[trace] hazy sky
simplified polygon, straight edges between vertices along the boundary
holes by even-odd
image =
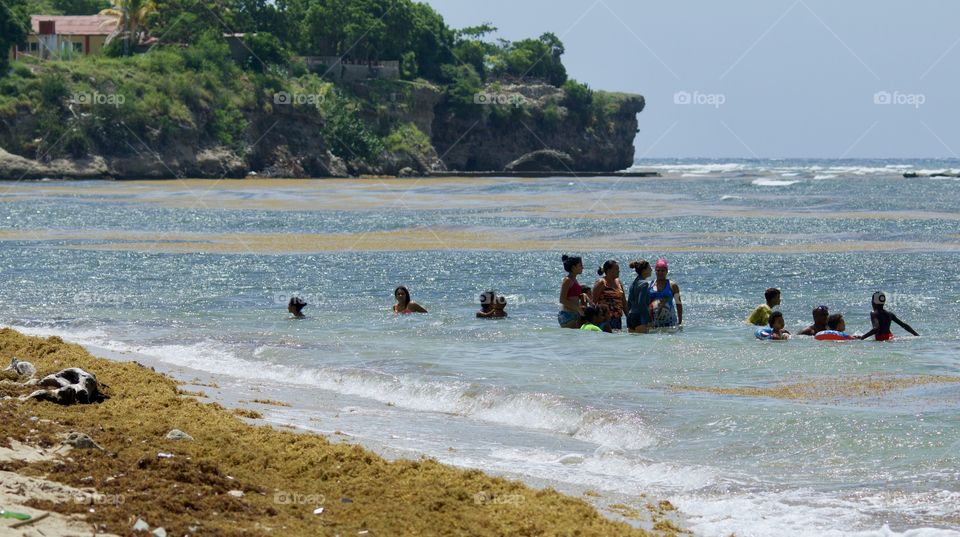
[[[571,76],[595,88],[640,93],[646,97],[647,108],[640,116],[640,132],[636,141],[638,157],[681,157],[954,158],[960,156],[960,1],[924,0],[909,3],[883,0],[784,0],[651,2],[638,0],[427,0],[455,28],[490,22],[500,29],[498,37],[517,39],[552,31],[567,45],[564,61]]]

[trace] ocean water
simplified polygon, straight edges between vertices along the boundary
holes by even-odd
[[[664,497],[678,506],[696,535],[960,535],[960,378],[960,181],[947,178],[902,179],[902,172],[958,171],[960,161],[729,161],[639,161],[637,169],[661,171],[663,178],[599,178],[116,183],[112,182],[0,182],[0,324],[101,347],[144,354],[162,362],[258,383],[265,395],[293,402],[293,407],[268,409],[268,419],[325,432],[343,431],[362,441],[429,455],[453,464],[496,470],[620,495]],[[581,333],[555,327],[562,253],[581,254],[585,261],[584,284],[593,284],[596,266],[609,258],[620,260],[628,286],[627,260],[667,258],[683,299],[685,324],[681,331],[645,335]],[[821,303],[845,315],[850,332],[869,330],[870,296],[878,288],[888,292],[888,307],[923,335],[890,342],[757,342],[743,320],[770,286],[780,286],[788,329],[809,325],[811,308]],[[478,294],[491,287],[508,297],[508,320],[477,320]],[[396,317],[390,311],[393,287],[405,283],[430,315]],[[292,321],[285,311],[286,300],[295,293],[309,301],[308,320]]]

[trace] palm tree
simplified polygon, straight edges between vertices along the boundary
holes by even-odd
[[[113,0],[114,4],[111,8],[102,10],[98,15],[114,17],[116,21],[116,27],[107,39],[107,44],[119,36],[135,45],[141,43],[147,34],[147,22],[150,17],[157,13],[157,9],[153,0]]]

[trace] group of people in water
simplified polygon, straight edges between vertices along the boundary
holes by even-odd
[[[897,317],[893,312],[886,310],[886,294],[878,290],[872,297],[872,310],[870,314],[872,328],[862,335],[854,335],[847,333],[844,317],[839,313],[830,314],[828,307],[824,305],[817,306],[812,310],[813,323],[798,333],[798,335],[811,336],[818,340],[865,340],[873,336],[877,341],[891,341],[894,337],[890,327],[895,323],[914,336],[920,336],[911,326]],[[776,288],[770,288],[765,291],[765,303],[756,307],[747,319],[747,323],[759,326],[755,332],[755,338],[763,340],[785,340],[791,338],[791,333],[785,329],[785,321],[782,313],[773,309],[781,303],[781,291]]]
[[[562,260],[564,270],[567,274],[561,282],[558,319],[559,327],[564,328],[609,332],[622,330],[625,316],[627,330],[632,333],[644,333],[653,328],[664,328],[681,326],[683,319],[683,309],[679,285],[668,278],[669,265],[665,259],[659,259],[653,268],[646,260],[631,261],[629,266],[637,274],[627,293],[620,279],[620,267],[616,260],[607,260],[596,270],[599,277],[588,292],[577,279],[583,272],[582,257],[563,255]],[[656,276],[652,282],[651,277],[655,272]]]
[[[577,279],[583,272],[582,257],[565,255],[561,258],[566,275],[560,285],[558,323],[563,328],[600,332],[622,331],[624,318],[629,333],[645,333],[653,329],[679,327],[683,322],[683,308],[679,285],[668,278],[669,262],[661,258],[652,266],[645,260],[630,261],[629,266],[636,274],[627,293],[620,279],[620,267],[616,260],[606,260],[597,270],[598,278],[591,288],[584,287]],[[895,323],[914,336],[919,335],[913,328],[886,309],[886,295],[879,291],[872,296],[871,330],[862,335],[848,335],[842,313],[830,314],[828,306],[820,305],[812,310],[813,323],[796,335],[812,336],[818,340],[849,340],[874,338],[879,341],[892,340],[891,324]],[[792,334],[786,329],[783,313],[774,309],[781,304],[781,289],[771,288],[764,293],[765,303],[756,307],[745,321],[756,326],[755,337],[761,340],[787,340]],[[489,319],[506,317],[507,298],[491,290],[480,294],[480,308],[475,317]],[[404,286],[395,288],[393,312],[397,314],[428,313],[425,308],[412,300],[409,290]],[[297,318],[304,318],[302,311],[308,304],[299,297],[292,297],[287,310]]]

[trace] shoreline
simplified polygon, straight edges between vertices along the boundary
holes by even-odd
[[[20,178],[0,177],[0,183],[15,182],[78,181],[159,182],[191,180],[208,181],[220,181],[225,180],[238,181],[267,179],[271,180],[312,181],[321,181],[334,180],[341,181],[377,179],[382,180],[454,179],[491,178],[528,178],[532,179],[547,178],[662,178],[661,172],[653,171],[582,171],[519,172],[497,171],[463,171],[435,172],[424,174],[402,175],[362,175],[343,177],[330,176],[324,177],[298,177],[292,178],[263,176],[255,174],[239,177],[144,177],[101,175],[65,175],[50,177],[28,174]]]
[[[54,434],[72,430],[83,431],[104,447],[104,451],[72,451],[70,469],[55,472],[55,479],[65,485],[86,487],[107,498],[122,498],[126,501],[97,505],[87,518],[98,530],[128,535],[135,516],[175,534],[219,534],[269,534],[268,526],[287,535],[339,534],[344,535],[459,534],[482,535],[515,534],[534,530],[534,534],[627,535],[681,535],[678,513],[666,502],[636,508],[622,503],[609,504],[603,513],[594,504],[544,488],[554,484],[510,481],[476,470],[453,467],[422,457],[414,462],[407,453],[351,444],[350,436],[289,431],[289,424],[253,425],[240,415],[264,424],[263,415],[276,400],[250,406],[240,393],[221,393],[205,399],[193,390],[213,391],[215,384],[199,377],[185,382],[133,361],[120,361],[122,353],[97,358],[80,345],[65,343],[57,337],[32,337],[4,327],[0,332],[0,352],[33,362],[40,376],[73,365],[94,372],[112,397],[103,403],[67,407],[2,398],[15,388],[8,383],[0,384],[0,412],[3,416],[0,439],[12,439],[49,450],[55,446]],[[42,478],[64,463],[50,460],[14,464],[0,459],[0,470],[12,470],[23,477]],[[33,500],[31,507],[67,514],[87,511],[85,504]],[[171,428],[180,428],[198,440],[189,442],[165,440],[163,435]],[[35,416],[45,424],[39,434],[21,420]],[[154,506],[158,494],[165,495],[164,509]],[[324,513],[315,516],[313,503],[323,503]],[[601,494],[584,490],[586,499],[596,500]],[[155,459],[158,452],[174,454],[172,459]],[[170,473],[193,476],[183,482]],[[230,410],[233,401],[248,408]],[[243,491],[238,498],[226,489]],[[187,490],[202,499],[188,499]],[[351,499],[334,503],[331,497]]]

